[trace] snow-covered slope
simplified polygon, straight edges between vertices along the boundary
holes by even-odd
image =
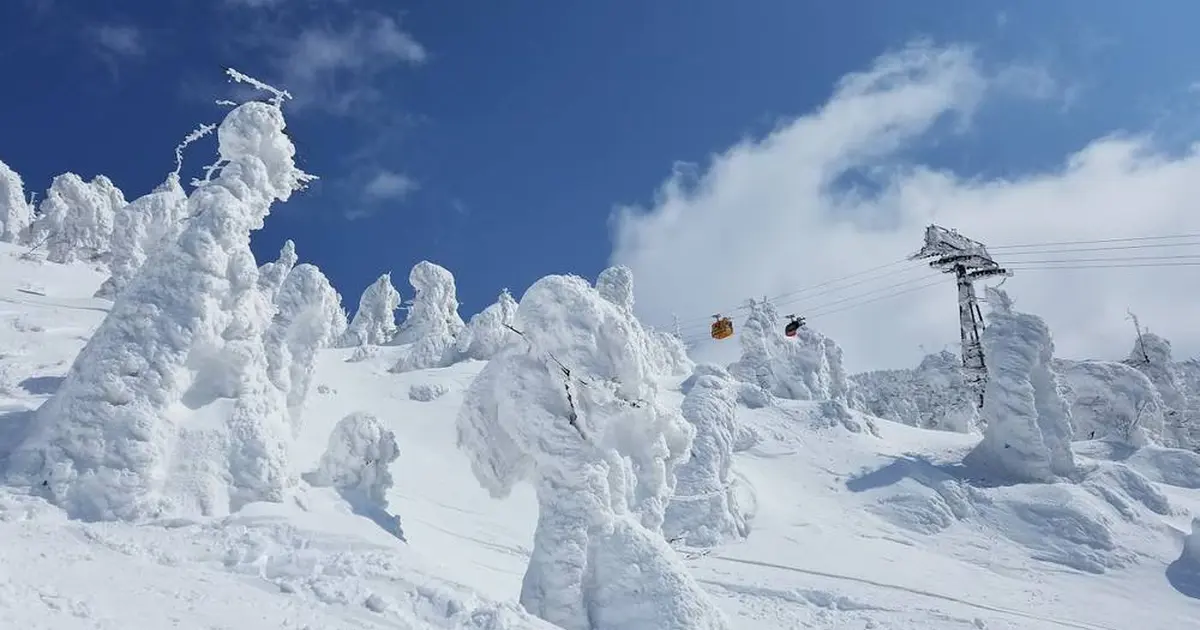
[[[779,400],[758,409],[736,406],[736,423],[757,438],[743,442],[726,477],[748,534],[705,549],[677,546],[690,574],[724,612],[733,628],[1173,629],[1191,627],[1200,617],[1200,563],[1184,545],[1200,507],[1200,456],[1184,451],[1097,441],[1075,442],[1075,482],[1003,486],[960,463],[980,436],[906,426],[823,401]],[[390,369],[411,349],[401,344],[351,362],[355,348],[320,350],[291,463],[298,473],[317,470],[337,423],[354,412],[369,413],[394,434],[400,455],[391,465],[387,511],[399,517],[407,544],[389,532],[379,513],[357,509],[331,488],[303,487],[285,504],[253,503],[230,516],[150,521],[142,524],[69,522],[59,508],[11,489],[0,491],[0,628],[550,628],[516,603],[533,544],[538,505],[531,486],[516,485],[507,499],[493,499],[475,478],[466,455],[456,447],[456,418],[466,390],[486,363],[469,359],[444,368],[396,373]],[[21,249],[0,242],[0,446],[11,446],[25,419],[56,387],[111,303],[91,297],[106,277],[81,263],[64,265],[20,260]],[[658,404],[677,409],[684,399],[675,376],[663,381]]]

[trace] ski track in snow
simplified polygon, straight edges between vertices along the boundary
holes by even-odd
[[[401,348],[382,347],[378,356],[350,363],[350,348],[321,351],[292,458],[299,472],[313,470],[336,423],[353,410],[372,413],[396,433],[400,456],[390,469],[395,481],[388,508],[400,516],[409,544],[400,543],[368,519],[357,516],[331,492],[309,491],[284,505],[255,504],[227,519],[141,525],[72,523],[40,501],[0,492],[0,627],[55,630],[181,628],[199,630],[401,628],[505,629],[549,626],[512,621],[536,518],[534,493],[523,485],[505,500],[492,500],[472,477],[467,459],[455,446],[454,418],[465,389],[483,364],[472,361],[438,369],[389,374]],[[935,463],[967,449],[976,438],[879,422],[880,437],[850,433],[839,427],[806,426],[807,411],[801,406],[778,415],[740,409],[739,420],[760,423],[770,438],[737,456],[733,477],[744,511],[751,515],[750,537],[741,543],[683,554],[695,577],[729,616],[733,628],[987,629],[1176,630],[1200,617],[1200,602],[1174,591],[1164,575],[1178,558],[1191,511],[1200,509],[1200,491],[1161,485],[1175,512],[1131,522],[1112,512],[1115,541],[1132,545],[1135,563],[1093,574],[1056,562],[1043,561],[979,514],[920,532],[941,517],[942,500],[919,475],[934,469],[911,463],[880,486],[854,491],[847,482],[914,453]],[[0,422],[47,399],[109,304],[90,297],[103,278],[83,265],[40,264],[16,258],[22,250],[0,243],[0,367],[11,371],[0,394]],[[445,385],[446,393],[427,402],[408,398],[412,386]],[[679,393],[665,393],[663,403],[678,404]]]

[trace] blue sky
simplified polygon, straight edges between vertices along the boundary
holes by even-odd
[[[29,188],[42,191],[56,173],[107,174],[133,199],[158,183],[172,167],[172,149],[197,123],[218,121],[223,110],[212,102],[231,93],[221,71],[227,65],[294,91],[297,99],[286,108],[302,167],[323,179],[309,191],[276,209],[254,241],[260,259],[272,258],[285,238],[295,239],[301,258],[325,269],[352,310],[362,289],[382,272],[392,270],[403,295],[412,297],[404,279],[414,262],[429,258],[456,273],[464,315],[478,311],[504,286],[518,294],[542,274],[568,272],[593,277],[611,258],[611,214],[617,205],[653,206],[656,191],[680,161],[700,165],[744,138],[757,138],[826,103],[840,78],[917,39],[973,47],[979,65],[1008,86],[976,108],[963,128],[936,128],[905,144],[899,156],[970,178],[1015,178],[1059,168],[1066,155],[1115,130],[1151,131],[1163,146],[1177,151],[1196,138],[1200,43],[1191,30],[1200,9],[1183,2],[985,2],[871,0],[852,3],[767,1],[531,2],[272,0],[66,2],[62,0],[13,0],[0,4],[0,61],[5,69],[5,98],[0,99],[0,157],[23,175]],[[211,161],[210,143],[189,148],[188,171]],[[848,171],[844,186],[871,184]]]

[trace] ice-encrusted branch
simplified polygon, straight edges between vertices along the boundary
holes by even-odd
[[[183,150],[192,143],[210,134],[217,128],[217,124],[201,124],[198,128],[189,133],[175,148],[176,166],[173,172],[177,177],[182,169],[183,154]]]
[[[273,97],[270,102],[277,107],[281,107],[284,100],[293,98],[287,90],[281,90],[230,67],[226,69],[226,74],[230,77],[231,81],[248,84],[258,89],[271,93]]]

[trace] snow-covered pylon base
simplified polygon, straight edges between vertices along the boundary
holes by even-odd
[[[261,228],[273,202],[286,200],[309,178],[294,166],[294,147],[285,133],[285,119],[277,104],[247,102],[229,112],[217,131],[220,157],[215,177],[200,184],[187,201],[189,220],[176,241],[161,246],[132,279],[74,362],[57,392],[36,413],[23,440],[11,454],[7,474],[11,483],[33,489],[64,509],[70,516],[90,520],[132,519],[181,514],[221,514],[254,500],[280,501],[294,481],[287,462],[290,439],[285,396],[269,381],[262,337],[274,312],[268,297],[257,288],[258,269],[250,249],[250,232]]]

